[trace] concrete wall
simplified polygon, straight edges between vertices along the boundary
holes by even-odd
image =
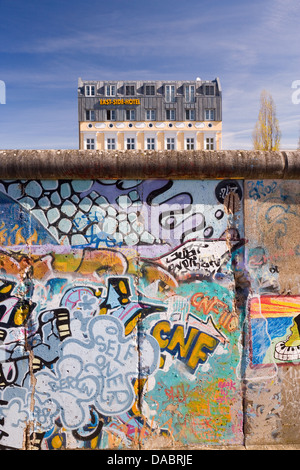
[[[234,152],[115,154],[63,151],[1,151],[0,212],[0,283],[0,446],[5,449],[71,449],[75,448],[116,449],[249,448],[257,446],[298,446],[300,440],[298,411],[300,348],[299,254],[300,187],[297,153],[278,152],[273,154]]]

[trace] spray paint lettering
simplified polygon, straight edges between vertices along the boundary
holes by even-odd
[[[230,214],[223,203],[232,188],[239,199],[243,196],[239,182],[206,181],[195,187],[194,182],[168,181],[124,181],[78,180],[24,181],[2,181],[0,195],[1,222],[0,227],[0,401],[0,444],[2,448],[21,449],[27,436],[26,446],[39,449],[84,448],[108,448],[140,446],[152,439],[173,439],[177,444],[211,442],[216,437],[240,443],[240,431],[228,418],[240,405],[241,396],[238,392],[229,398],[219,390],[233,391],[220,385],[223,376],[238,389],[235,367],[240,359],[236,345],[239,341],[239,327],[232,328],[234,291],[230,288],[233,277],[233,259],[243,245],[241,208]],[[172,395],[185,408],[176,410],[171,400]]]
[[[163,320],[156,324],[151,333],[156,339],[162,351],[166,351],[173,355],[177,355],[178,358],[185,363],[188,368],[194,373],[199,364],[203,364],[208,359],[208,355],[213,353],[219,342],[216,338],[196,328],[192,327],[189,328],[186,334],[185,333],[183,325],[175,325],[171,326],[169,322]]]

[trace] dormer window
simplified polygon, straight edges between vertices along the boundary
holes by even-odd
[[[94,85],[86,85],[85,88],[85,96],[95,96],[96,92],[96,89]]]
[[[154,96],[155,94],[155,85],[145,85],[145,95],[150,96]]]
[[[134,96],[135,94],[135,86],[133,85],[126,85],[125,88],[125,95],[128,96]]]
[[[106,97],[107,96],[116,96],[116,85],[106,85],[105,90]]]
[[[213,85],[205,85],[205,95],[208,96],[214,96],[215,92],[214,87]]]
[[[194,103],[195,101],[195,85],[186,85],[185,88],[185,101],[188,102]]]
[[[175,102],[175,85],[165,85],[165,98],[166,102]]]

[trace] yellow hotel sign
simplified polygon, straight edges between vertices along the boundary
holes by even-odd
[[[120,98],[122,99],[100,99],[100,105],[140,105],[140,99],[135,99],[137,98],[132,99],[132,98],[127,99]]]

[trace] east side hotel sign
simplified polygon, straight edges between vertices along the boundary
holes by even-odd
[[[100,105],[140,105],[140,99],[133,98],[127,99],[119,98],[121,99],[100,99]]]

